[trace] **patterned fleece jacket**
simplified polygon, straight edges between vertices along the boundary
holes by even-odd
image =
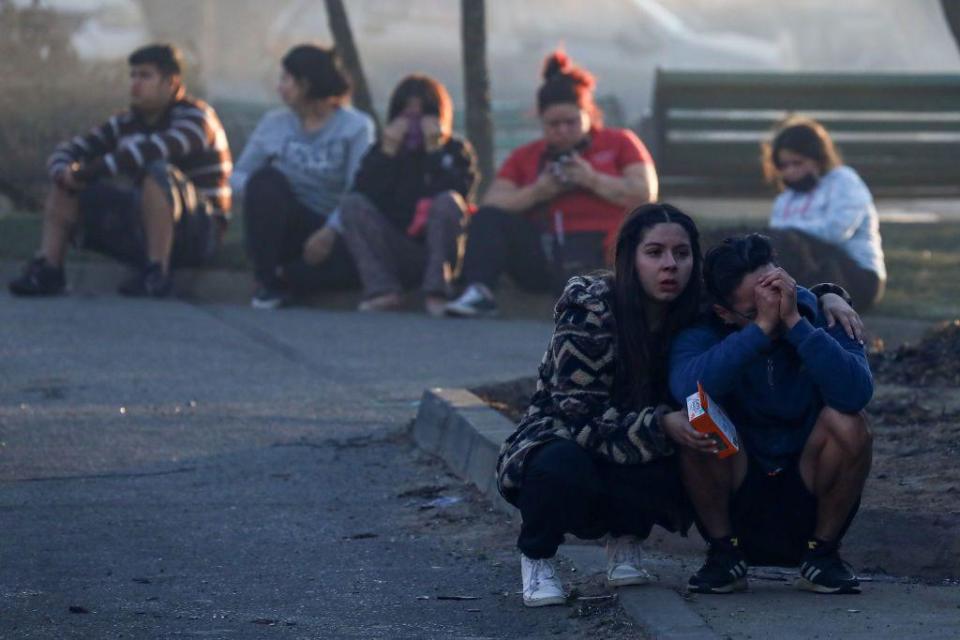
[[[639,464],[674,453],[673,445],[659,427],[659,418],[671,409],[666,405],[624,408],[614,405],[613,389],[616,366],[616,333],[610,282],[602,277],[577,276],[569,281],[555,308],[555,331],[540,366],[537,387],[529,408],[513,434],[506,439],[500,451],[497,469],[498,489],[508,502],[516,505],[527,456],[539,446],[556,439],[572,440],[595,456],[617,464]]]

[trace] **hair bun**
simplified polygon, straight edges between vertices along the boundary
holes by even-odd
[[[569,57],[562,49],[558,48],[545,58],[542,74],[543,79],[547,81],[556,76],[567,73],[571,70],[573,66]]]

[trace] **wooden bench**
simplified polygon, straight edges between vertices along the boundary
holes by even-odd
[[[831,73],[730,73],[657,70],[651,118],[640,127],[656,159],[664,197],[679,194],[770,194],[770,187],[762,181],[760,142],[770,139],[775,123],[793,113],[810,116],[821,122],[831,134],[846,163],[858,171],[875,194],[903,196],[957,195],[960,191],[960,75]]]

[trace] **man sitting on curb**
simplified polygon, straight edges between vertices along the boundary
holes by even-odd
[[[21,276],[8,284],[11,292],[18,295],[55,295],[66,289],[63,264],[68,243],[75,235],[79,245],[111,256],[138,269],[136,274],[118,288],[123,295],[163,297],[172,291],[170,267],[198,266],[208,261],[219,245],[230,207],[229,175],[233,165],[225,133],[214,110],[203,102],[186,96],[182,80],[182,63],[179,51],[171,45],[159,44],[143,47],[130,54],[130,109],[114,116],[84,136],[78,136],[58,146],[47,163],[53,184],[45,206],[40,252],[26,266]]]
[[[702,384],[704,391],[723,408],[739,432],[742,449],[726,459],[684,447],[681,454],[682,475],[709,549],[706,563],[689,581],[689,590],[702,593],[726,593],[746,588],[747,563],[801,567],[797,587],[821,593],[858,593],[859,581],[838,555],[839,544],[855,514],[872,459],[872,438],[862,411],[872,396],[873,382],[862,343],[847,336],[839,324],[827,329],[814,296],[773,263],[773,250],[767,238],[756,234],[728,239],[707,253],[704,263],[704,283],[713,303],[711,317],[679,334],[673,344],[670,361],[670,388],[675,399],[681,403]]]

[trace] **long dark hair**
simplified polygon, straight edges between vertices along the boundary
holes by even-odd
[[[641,205],[625,217],[617,238],[613,277],[614,313],[616,319],[617,355],[615,394],[620,403],[643,406],[659,402],[667,396],[667,363],[670,343],[679,330],[692,322],[698,314],[701,294],[701,254],[698,228],[690,217],[675,207],[663,203]],[[693,260],[693,267],[689,282],[677,299],[670,303],[662,325],[655,331],[650,327],[646,313],[647,295],[643,289],[636,268],[636,251],[651,227],[662,223],[674,223],[683,227],[689,238]]]
[[[842,159],[826,129],[816,120],[800,116],[793,116],[779,124],[772,140],[762,144],[762,158],[764,175],[767,181],[782,189],[783,185],[780,179],[779,151],[786,149],[816,162],[821,175],[840,165]]]

